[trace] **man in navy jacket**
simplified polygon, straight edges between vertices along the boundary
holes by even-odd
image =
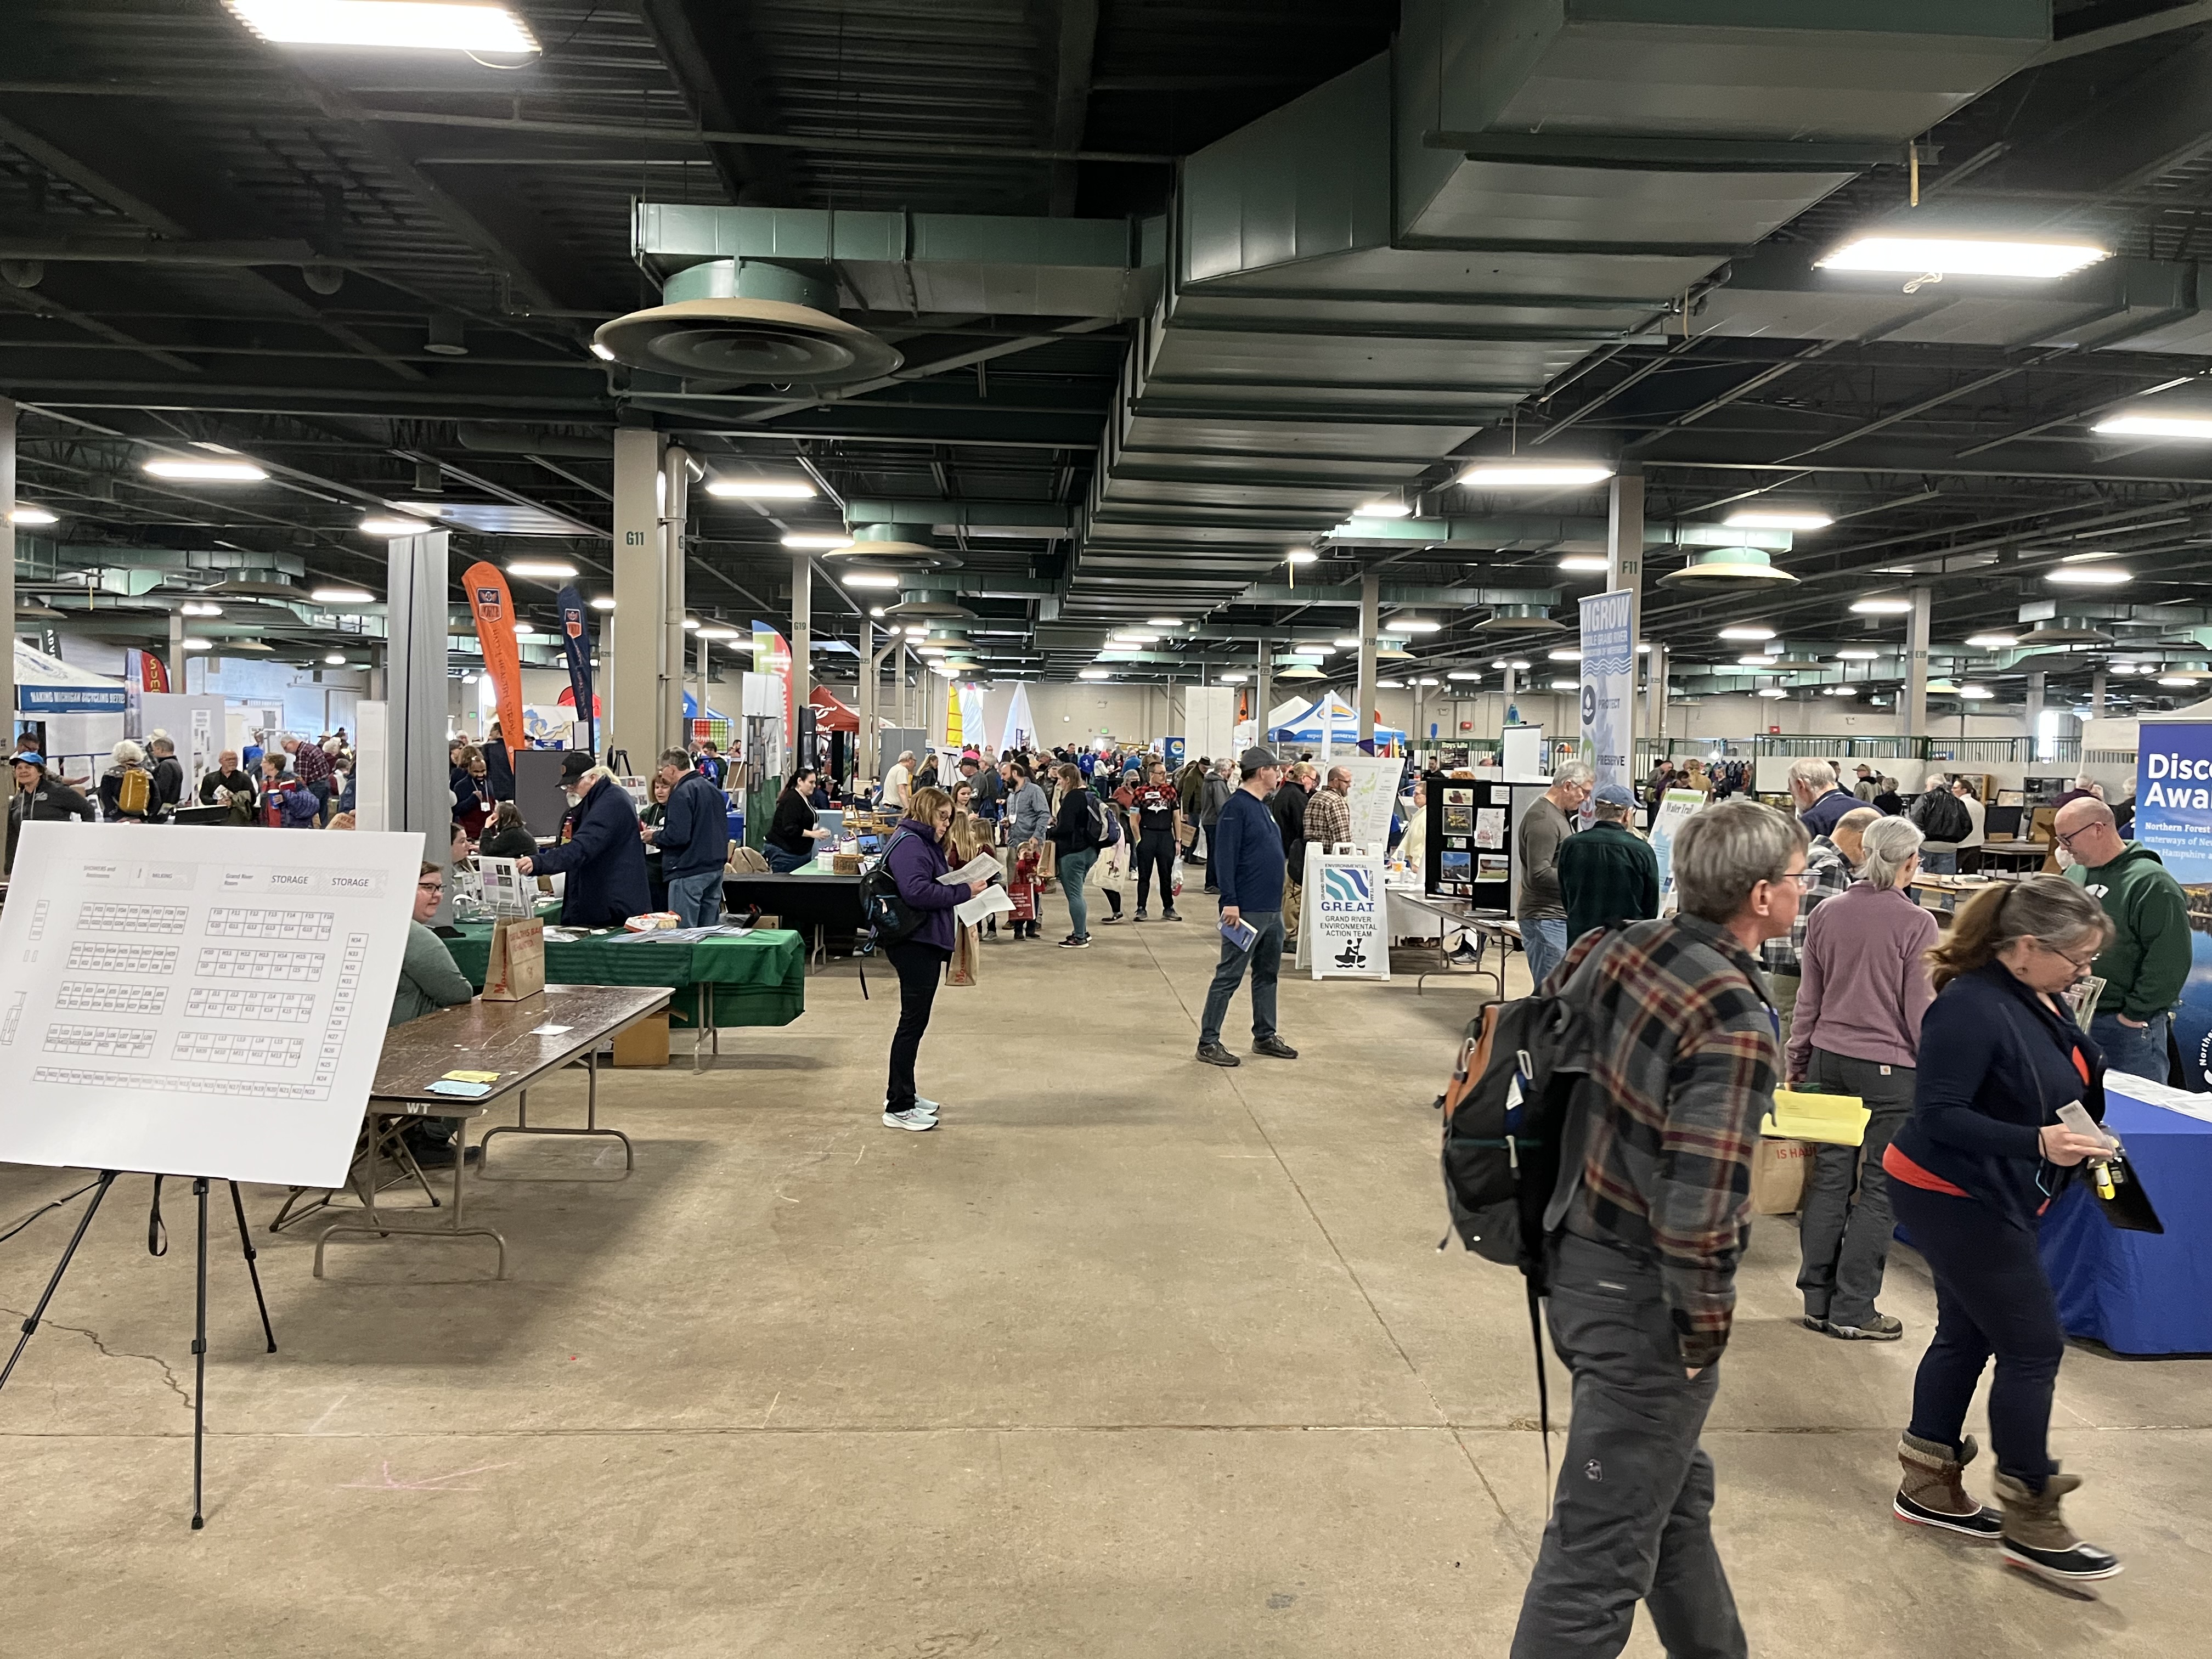
[[[1285,937],[1283,910],[1286,865],[1281,833],[1264,799],[1279,783],[1283,770],[1273,752],[1257,746],[1244,751],[1240,762],[1241,786],[1224,806],[1216,833],[1208,871],[1219,884],[1223,923],[1248,922],[1257,933],[1247,946],[1224,934],[1218,963],[1204,1006],[1197,1058],[1208,1064],[1233,1067],[1242,1062],[1218,1041],[1228,1006],[1249,963],[1251,969],[1255,1054],[1293,1060],[1297,1054],[1276,1031],[1277,982]]]
[[[670,907],[685,927],[709,926],[720,923],[728,844],[727,800],[702,770],[694,769],[684,750],[672,747],[660,754],[657,776],[672,787],[660,826],[642,829],[642,841],[660,848]]]
[[[629,795],[605,768],[594,768],[590,754],[574,750],[563,757],[562,784],[573,805],[563,820],[561,843],[517,862],[522,874],[566,874],[562,921],[564,925],[591,927],[615,926],[649,908],[650,895],[638,815]]]

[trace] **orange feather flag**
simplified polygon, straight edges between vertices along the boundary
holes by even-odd
[[[515,611],[503,574],[495,566],[481,561],[469,568],[461,579],[471,605],[486,672],[495,689],[498,714],[510,745],[518,745],[523,728],[523,703],[519,651],[514,631]]]

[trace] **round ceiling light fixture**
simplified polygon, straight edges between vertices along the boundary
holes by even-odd
[[[595,354],[631,368],[713,384],[790,384],[820,388],[881,378],[902,364],[902,354],[875,335],[831,313],[837,284],[827,271],[747,259],[723,259],[692,267],[671,277],[663,290],[665,303],[603,324],[592,337]]]
[[[1662,586],[1699,586],[1723,589],[1732,586],[1746,587],[1772,583],[1795,583],[1798,578],[1775,567],[1764,550],[1743,546],[1727,546],[1707,549],[1680,569],[1668,573],[1658,579]]]
[[[825,558],[833,561],[855,560],[896,571],[913,571],[957,568],[960,559],[935,547],[927,538],[928,530],[921,526],[882,523],[861,526],[853,532],[850,538],[822,548]],[[786,537],[786,545],[793,545],[793,539]]]

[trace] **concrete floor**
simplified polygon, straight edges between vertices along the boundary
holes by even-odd
[[[1515,1276],[1435,1243],[1444,1228],[1430,1107],[1478,982],[1285,983],[1284,1030],[1305,1058],[1216,1072],[1189,1059],[1216,936],[1200,921],[1099,929],[1088,954],[1004,942],[987,950],[982,987],[941,992],[922,1069],[946,1127],[917,1137],[878,1121],[895,988],[864,1004],[848,964],[809,986],[810,1012],[790,1029],[728,1033],[719,1068],[620,1074],[602,1113],[636,1138],[638,1171],[623,1184],[480,1187],[471,1204],[508,1234],[513,1278],[493,1284],[484,1243],[340,1243],[318,1282],[309,1237],[258,1238],[282,1352],[265,1357],[228,1223],[214,1234],[207,1531],[190,1533],[190,1194],[169,1186],[170,1255],[144,1254],[144,1179],[119,1187],[0,1405],[0,1653],[831,1656],[1502,1655],[1545,1508],[1527,1328]],[[1895,1439],[1933,1309],[1921,1264],[1899,1251],[1884,1304],[1908,1324],[1904,1344],[1844,1346],[1796,1325],[1794,1233],[1759,1225],[1708,1444],[1721,1474],[1717,1526],[1755,1654],[1797,1656],[2201,1653],[2212,1622],[2212,1362],[2130,1363],[2075,1351],[2061,1378],[2056,1448],[2088,1481],[2070,1513],[2129,1565],[2097,1604],[2066,1599],[1889,1517]],[[0,1249],[0,1304],[27,1310],[72,1224],[55,1215]],[[55,1172],[0,1166],[0,1222],[76,1183]],[[591,1149],[507,1143],[501,1158],[610,1174]],[[542,1091],[540,1119],[580,1115],[580,1086]],[[280,1195],[250,1188],[249,1212],[264,1225]]]

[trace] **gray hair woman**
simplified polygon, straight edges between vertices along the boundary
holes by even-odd
[[[2048,1453],[2048,1419],[2065,1341],[2037,1240],[2042,1212],[2063,1197],[2075,1168],[2105,1150],[2104,1142],[2066,1127],[2059,1109],[2078,1101],[2094,1122],[2104,1115],[2103,1054],[2076,1024],[2061,995],[2086,975],[2113,931],[2097,898],[2060,876],[2039,875],[1989,886],[1959,909],[1946,939],[1927,956],[1936,994],[1923,1018],[1912,1115],[1882,1155],[1894,1210],[1930,1268],[1937,1290],[1937,1328],[1916,1375],[1912,1415],[1899,1450],[1904,1479],[1892,1506],[1899,1517],[1983,1541],[1999,1539],[2007,1564],[2063,1584],[2108,1577],[2121,1569],[2112,1554],[2080,1540],[2065,1524],[2059,1505],[2081,1477],[2060,1472]],[[1987,1403],[2002,1520],[1966,1494],[1962,1473],[1977,1449],[1964,1431],[1965,1415],[1993,1354],[1996,1368]]]
[[[1923,957],[1940,936],[1935,917],[1913,902],[1907,889],[1917,869],[1923,832],[1907,818],[1885,817],[1865,827],[1861,879],[1815,909],[1807,927],[1801,985],[1785,1059],[1790,1086],[1859,1097],[1871,1113],[1861,1147],[1820,1145],[1814,1147],[1801,1219],[1801,1289],[1805,1328],[1844,1340],[1895,1340],[1904,1334],[1900,1321],[1875,1310],[1893,1224],[1882,1157],[1912,1108],[1922,1018],[1934,994]]]
[[[103,818],[110,822],[146,823],[153,809],[153,787],[144,750],[137,743],[126,739],[116,743],[111,752],[111,765],[99,781],[97,793]]]

